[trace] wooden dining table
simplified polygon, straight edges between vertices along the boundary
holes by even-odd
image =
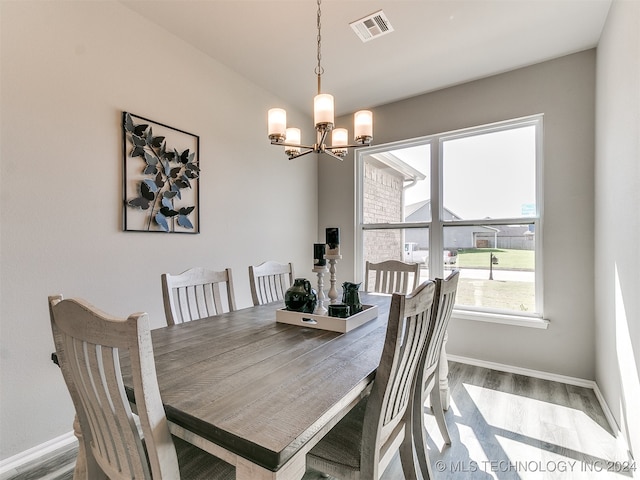
[[[342,333],[276,322],[276,310],[283,307],[281,302],[242,309],[229,313],[153,330],[152,337],[158,383],[171,433],[235,465],[237,480],[300,479],[305,474],[305,455],[370,389],[383,349],[390,299],[389,295],[362,293],[361,303],[378,306],[378,317],[347,333]],[[125,358],[122,363],[126,391],[133,402],[132,383]]]

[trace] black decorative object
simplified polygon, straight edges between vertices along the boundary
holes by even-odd
[[[311,288],[311,283],[307,279],[301,278],[296,278],[294,283],[285,293],[284,299],[287,310],[306,313],[313,313],[317,303],[317,294],[315,290]]]
[[[342,303],[348,305],[350,309],[350,315],[356,314],[362,311],[363,308],[359,296],[359,290],[361,283],[344,282],[342,286],[343,288],[343,294]]]
[[[324,244],[314,244],[314,267],[318,267],[325,266],[326,264],[325,253],[325,249],[326,245]]]
[[[339,245],[340,241],[339,240],[339,228],[335,227],[326,228],[326,242],[330,249],[336,249]]]
[[[123,144],[124,172],[123,177],[124,203],[123,226],[125,231],[137,231],[183,233],[199,233],[199,137],[184,131],[123,111]]]
[[[331,317],[344,318],[348,318],[351,314],[349,305],[337,303],[338,304],[333,304],[329,305],[328,311],[328,315]]]

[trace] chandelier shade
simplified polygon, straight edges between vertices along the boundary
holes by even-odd
[[[343,128],[334,129],[335,116],[334,99],[332,95],[321,92],[321,77],[324,71],[321,65],[321,0],[317,0],[317,64],[315,71],[317,76],[318,92],[314,98],[313,111],[316,134],[316,143],[312,145],[301,145],[301,131],[297,128],[287,128],[286,111],[281,108],[273,108],[268,111],[268,136],[272,145],[284,146],[286,155],[291,159],[311,153],[323,153],[341,160],[347,155],[349,148],[370,145],[373,138],[373,116],[371,111],[361,110],[354,114],[354,144],[348,144],[349,135],[347,129]],[[331,145],[325,143],[329,132],[332,132]]]

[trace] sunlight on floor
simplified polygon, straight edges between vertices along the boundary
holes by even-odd
[[[582,411],[552,403],[518,395],[497,391],[465,383],[464,388],[476,406],[478,412],[491,427],[514,433],[526,439],[538,440],[564,449],[599,458],[607,458],[617,450],[618,444],[613,436]],[[576,425],[580,425],[581,431],[580,437],[576,431]],[[527,414],[535,411],[535,416]]]
[[[608,480],[633,478],[634,468],[618,440],[602,425],[588,414],[588,408],[584,411],[547,400],[541,400],[462,382],[451,399],[451,406],[446,415],[453,446],[447,447],[429,409],[425,410],[425,422],[429,436],[430,456],[434,470],[450,478],[541,480],[589,479]],[[581,397],[589,392],[569,390],[565,392],[575,404],[590,403]]]

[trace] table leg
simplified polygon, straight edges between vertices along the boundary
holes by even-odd
[[[441,401],[444,411],[448,411],[450,404],[450,395],[448,377],[448,363],[446,353],[446,345],[448,338],[448,332],[445,332],[441,353],[439,368],[439,388]]]
[[[239,456],[236,465],[236,480],[300,480],[304,476],[306,469],[306,455],[303,454],[295,456],[290,460],[279,470],[275,472],[261,467]]]

